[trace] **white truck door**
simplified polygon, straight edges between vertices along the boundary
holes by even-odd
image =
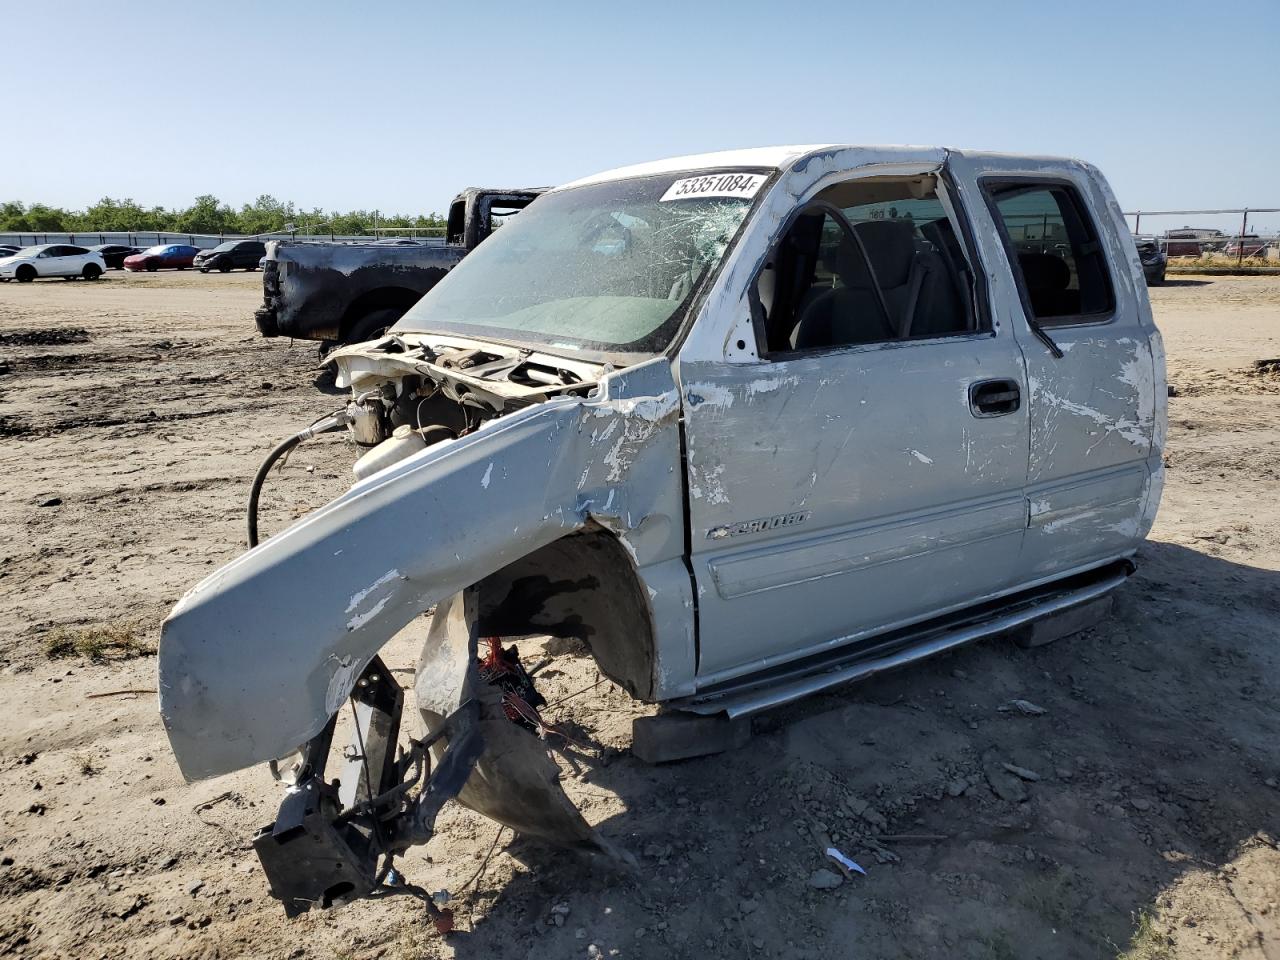
[[[971,202],[980,229],[999,239],[991,272],[996,303],[1019,338],[1027,364],[1031,442],[1027,482],[1028,526],[1018,570],[1018,582],[1030,584],[1130,554],[1151,524],[1162,478],[1157,427],[1164,411],[1162,365],[1152,362],[1159,347],[1141,270],[1123,218],[1102,176],[1083,164],[974,157],[955,161],[965,183],[973,186]]]
[[[755,282],[759,295],[758,362],[681,362],[692,565],[698,591],[700,686],[709,685],[943,613],[1005,589],[1014,571],[1024,530],[1028,434],[1022,354],[1009,328],[994,328],[976,288],[970,232],[945,199],[946,185],[934,173],[908,177],[859,177],[826,188],[796,209]]]

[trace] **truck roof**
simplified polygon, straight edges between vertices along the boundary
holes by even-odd
[[[1006,157],[1014,155],[982,151],[962,151],[938,146],[893,145],[809,144],[758,147],[681,156],[620,167],[587,176],[555,188],[559,190],[605,181],[675,172],[743,167],[760,167],[784,169],[810,156],[838,151],[858,151],[881,157],[885,162],[937,159],[939,163],[950,153],[963,153],[971,157]],[[1070,158],[1035,156],[1035,160],[1052,160],[1067,163],[1078,163]]]

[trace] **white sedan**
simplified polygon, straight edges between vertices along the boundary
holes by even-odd
[[[8,256],[0,258],[0,281],[15,280],[26,283],[39,277],[62,277],[67,278],[82,277],[87,280],[97,280],[107,267],[101,254],[82,247],[70,245],[48,244],[23,248]]]

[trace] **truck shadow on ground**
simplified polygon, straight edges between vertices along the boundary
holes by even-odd
[[[1242,857],[1267,857],[1270,877],[1280,876],[1280,792],[1280,719],[1273,707],[1280,695],[1280,574],[1165,542],[1149,542],[1140,551],[1138,573],[1117,593],[1114,617],[1095,629],[1029,652],[999,637],[760,717],[752,744],[730,754],[648,768],[629,755],[591,768],[569,792],[616,794],[626,809],[597,824],[606,836],[634,852],[642,866],[634,876],[587,869],[577,856],[521,840],[500,848],[469,900],[474,924],[449,936],[456,956],[703,956],[711,945],[719,956],[1092,956],[1121,953],[1134,938],[1161,936],[1147,913],[1177,913],[1182,884],[1217,903],[1226,937],[1257,929],[1268,898],[1231,885]],[[991,788],[983,756],[1024,770],[1024,800],[1001,799]],[[832,845],[868,871],[823,890]],[[1009,705],[1018,698],[1045,710],[1031,716]]]

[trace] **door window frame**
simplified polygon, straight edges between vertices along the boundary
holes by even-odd
[[[1121,312],[1114,269],[1091,209],[1084,199],[1084,192],[1079,184],[1065,176],[1026,174],[999,174],[979,177],[977,183],[1000,238],[1025,317],[1030,322],[1046,329],[1069,327],[1104,326],[1113,323]],[[1033,310],[1023,271],[1017,262],[1017,252],[997,203],[994,191],[1003,186],[1040,186],[1069,189],[1074,195],[1072,201],[1077,214],[1092,231],[1101,256],[1110,302],[1109,310],[1086,314],[1074,314],[1041,318]]]
[[[931,334],[853,344],[840,344],[782,351],[770,351],[768,347],[767,322],[759,295],[759,281],[770,262],[774,262],[792,227],[820,194],[834,186],[878,176],[873,166],[849,177],[816,184],[807,196],[792,209],[765,257],[749,279],[747,291],[758,358],[768,363],[850,353],[861,353],[943,342],[990,339],[998,335],[990,302],[987,275],[964,200],[956,186],[948,162],[927,173],[937,178],[939,203],[955,228],[966,259],[972,281],[970,306],[978,329],[947,334]]]

